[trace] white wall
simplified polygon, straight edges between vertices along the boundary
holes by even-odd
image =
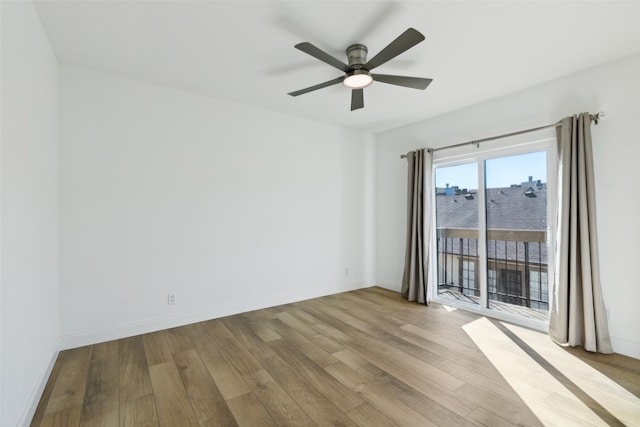
[[[328,125],[73,67],[62,67],[60,72],[61,216],[61,301],[63,348],[357,288],[373,284],[374,253],[365,249],[373,240],[373,136]],[[176,305],[167,305],[167,293],[176,293]]]
[[[640,229],[637,219],[640,211],[640,202],[635,195],[640,176],[637,161],[640,156],[640,138],[637,131],[637,115],[640,110],[640,54],[632,57],[530,88],[520,92],[398,129],[376,136],[376,204],[377,276],[379,284],[400,291],[404,258],[406,186],[406,162],[399,159],[400,154],[419,147],[437,147],[556,122],[563,117],[584,111],[595,112],[602,110],[608,114],[597,126],[592,126],[596,182],[598,233],[600,244],[601,276],[605,302],[610,311],[610,330],[615,351],[640,359],[640,335],[637,330],[640,320],[640,288],[637,284],[636,270]]]
[[[30,420],[56,354],[56,343],[59,333],[58,277],[58,98],[57,62],[31,2],[4,2],[0,5],[2,12],[2,78],[1,183],[1,213],[0,338],[0,426],[26,425]]]

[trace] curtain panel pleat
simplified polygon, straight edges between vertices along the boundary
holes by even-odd
[[[558,199],[556,225],[557,234],[555,252],[555,287],[552,293],[549,334],[554,341],[562,345],[582,346],[589,351],[607,353],[612,352],[600,280],[596,223],[595,190],[593,165],[590,114],[584,113],[576,117],[568,117],[562,120],[562,124],[558,131]]]
[[[407,218],[406,241],[405,263],[401,289],[401,294],[409,301],[416,301],[420,303],[428,303],[428,293],[430,271],[429,267],[430,259],[429,255],[431,244],[432,225],[431,220],[431,176],[432,164],[431,153],[424,149],[421,149],[407,153],[408,171],[407,202]]]

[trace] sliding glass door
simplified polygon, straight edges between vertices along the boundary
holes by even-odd
[[[548,253],[550,200],[547,167],[550,159],[543,143],[538,149],[492,152],[482,156],[459,157],[454,161],[438,161],[434,163],[435,236],[437,275],[437,287],[435,299],[446,304],[482,312],[501,318],[528,323],[547,324],[549,308],[549,260]]]

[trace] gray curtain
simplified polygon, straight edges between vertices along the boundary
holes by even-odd
[[[401,294],[410,301],[415,301],[428,304],[429,266],[430,262],[429,255],[431,244],[431,177],[432,164],[431,153],[424,149],[421,149],[407,153],[408,169],[407,214],[406,246],[404,271],[401,290]]]
[[[590,114],[584,113],[576,117],[568,117],[562,120],[562,125],[558,130],[558,189],[557,236],[555,252],[555,288],[552,293],[549,334],[554,341],[562,345],[583,346],[586,350],[607,353],[612,352],[604,303],[601,290],[596,229],[595,187],[593,167]]]

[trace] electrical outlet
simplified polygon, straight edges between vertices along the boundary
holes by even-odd
[[[349,274],[349,269],[347,266],[344,270],[344,275],[348,276]]]
[[[168,305],[174,305],[176,301],[175,296],[175,294],[169,292],[167,301]]]

